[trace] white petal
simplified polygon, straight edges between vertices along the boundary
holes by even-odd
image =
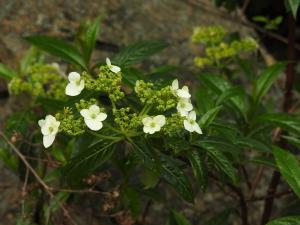
[[[96,120],[101,122],[105,120],[107,118],[107,114],[105,113],[99,113],[96,118]]]
[[[82,90],[82,89],[80,90],[77,85],[74,84],[74,83],[70,83],[66,86],[65,93],[66,95],[71,96],[76,96],[80,94]]]
[[[162,115],[158,115],[153,118],[154,122],[158,124],[160,127],[165,125],[166,121],[165,116]]]
[[[92,113],[99,114],[100,110],[99,106],[98,106],[94,104],[95,105],[91,105],[89,108],[89,111]]]
[[[147,126],[144,126],[143,129],[144,133],[150,133],[151,127]]]
[[[51,146],[55,139],[55,135],[47,135],[43,136],[43,144],[45,148],[47,148]]]
[[[82,109],[80,112],[81,115],[85,118],[89,118],[89,110],[87,109]]]
[[[179,114],[183,117],[187,117],[188,115],[188,111],[182,110],[178,110]]]
[[[117,66],[113,65],[110,67],[110,70],[115,73],[117,73],[121,71],[121,68]]]
[[[182,98],[189,98],[192,96],[190,94],[187,86],[185,86],[181,89],[178,89],[177,91],[177,95]]]
[[[191,111],[188,116],[188,118],[192,120],[196,120],[196,115],[195,111]]]
[[[178,90],[179,86],[179,83],[177,79],[175,79],[172,83],[172,90]]]
[[[143,117],[142,123],[147,126],[148,125],[154,120],[150,117],[145,117],[144,119]]]
[[[193,126],[193,130],[199,134],[202,134],[202,131],[198,124],[199,123],[195,123]]]
[[[46,120],[42,119],[38,121],[38,125],[41,127],[43,127],[45,125],[45,121]]]
[[[68,76],[68,80],[71,82],[75,82],[79,80],[80,80],[80,74],[76,72],[70,72]]]
[[[188,120],[184,120],[184,126],[187,131],[192,132],[194,131],[192,125],[190,124]]]
[[[45,118],[45,122],[47,123],[51,123],[56,122],[56,118],[55,117],[51,115],[47,115]]]
[[[107,56],[106,61],[106,63],[108,67],[111,67],[111,62],[109,58]]]
[[[41,129],[41,133],[44,135],[50,135],[49,126],[45,124]]]
[[[87,119],[85,118],[84,120],[89,129],[96,131],[100,130],[103,126],[103,125],[101,121],[97,121],[96,119]]]

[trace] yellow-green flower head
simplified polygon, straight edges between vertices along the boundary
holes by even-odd
[[[219,26],[211,26],[209,27],[198,27],[194,28],[193,34],[192,37],[192,41],[196,43],[201,42],[199,43],[208,44],[216,44],[222,41],[224,37],[226,34],[226,32],[223,27]]]
[[[33,97],[37,97],[38,96],[55,99],[61,99],[65,98],[64,90],[66,83],[66,79],[62,76],[61,71],[58,71],[56,66],[50,64],[46,64],[38,63],[37,64],[31,65],[28,69],[28,74],[22,74],[19,76],[12,79],[9,84],[9,89],[11,93],[18,95],[22,93],[26,93]]]

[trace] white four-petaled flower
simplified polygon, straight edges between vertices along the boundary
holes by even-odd
[[[193,105],[191,103],[189,99],[186,99],[182,98],[181,100],[180,98],[177,104],[177,109],[180,115],[183,116],[187,116],[188,112],[192,110],[193,109]]]
[[[110,70],[114,73],[119,73],[121,70],[121,68],[117,66],[111,64],[111,62],[109,58],[106,58],[106,63]]]
[[[100,110],[99,106],[95,105],[91,105],[88,109],[82,109],[80,112],[80,113],[84,118],[84,120],[87,126],[92,130],[96,131],[100,130],[103,126],[102,121],[103,121],[107,118],[107,114],[100,111]]]
[[[65,91],[66,95],[72,96],[76,96],[80,94],[84,88],[84,80],[82,79],[81,78],[80,74],[76,72],[71,72],[70,74],[69,72],[68,78],[69,82],[67,86],[66,87]]]
[[[47,148],[51,146],[55,139],[56,134],[57,134],[60,123],[61,122],[57,121],[55,117],[51,115],[47,115],[44,119],[39,120],[38,123],[41,128],[41,131],[43,135],[43,144],[45,148]]]
[[[161,115],[156,115],[158,116],[150,117],[146,117],[142,120],[143,126],[144,124],[143,131],[146,133],[152,134],[156,132],[160,131],[161,128],[165,125],[166,121],[165,116]]]
[[[184,126],[187,131],[192,132],[197,132],[198,134],[202,134],[202,130],[201,129],[196,121],[196,115],[195,111],[191,111],[186,117],[186,119],[184,121]]]

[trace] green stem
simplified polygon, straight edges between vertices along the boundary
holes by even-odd
[[[122,138],[123,137],[117,136],[109,136],[97,133],[93,131],[88,131],[89,133],[93,135],[104,139],[113,140],[121,140]]]

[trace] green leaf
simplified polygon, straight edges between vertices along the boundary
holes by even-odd
[[[227,152],[233,154],[239,154],[241,151],[241,149],[233,143],[226,139],[222,137],[216,136],[204,136],[206,137],[202,137],[192,143],[192,145],[202,148],[206,149],[207,148],[214,148],[219,150],[223,152]]]
[[[258,103],[261,99],[269,90],[274,82],[278,77],[285,67],[286,64],[281,62],[279,63],[277,63],[269,67],[262,72],[258,78],[254,83],[253,94],[253,98],[255,103]]]
[[[117,65],[125,67],[139,62],[161,51],[167,47],[168,46],[165,42],[159,41],[139,41],[124,48],[113,58],[112,62]]]
[[[183,172],[178,166],[174,160],[164,155],[161,155],[162,167],[162,176],[166,182],[170,184],[185,200],[191,203],[193,203],[194,199],[194,196],[191,185],[187,177]]]
[[[78,152],[64,168],[63,171],[67,179],[70,184],[75,186],[81,183],[82,179],[90,173],[94,171],[106,162],[111,158],[115,150],[115,146],[118,141],[112,141],[108,142],[104,141],[92,148],[87,148],[86,146]]]
[[[189,160],[193,170],[194,175],[197,181],[199,186],[203,191],[206,189],[207,183],[208,174],[206,165],[204,159],[202,158],[201,157],[197,151],[188,151],[187,154]]]
[[[231,84],[221,76],[213,74],[208,73],[204,73],[198,76],[200,80],[204,85],[210,89],[218,96],[222,95],[224,92],[233,88]],[[245,96],[237,95],[239,96],[234,96],[230,98],[229,102],[229,106],[234,110],[232,111],[238,111],[244,117],[246,117],[247,103]]]
[[[245,95],[245,93],[243,89],[239,87],[232,87],[232,88],[225,90],[219,97],[216,103],[216,105],[219,105],[227,100],[231,99],[232,97],[237,96]]]
[[[239,146],[253,150],[255,150],[263,152],[271,152],[271,147],[270,147],[261,141],[259,140],[248,137],[239,137],[234,143]]]
[[[172,210],[172,213],[175,220],[177,224],[178,225],[192,225],[192,224],[185,216],[178,212],[174,210]]]
[[[300,2],[300,0],[288,0],[289,5],[293,14],[294,18],[296,18],[298,9]]]
[[[270,124],[275,127],[280,127],[290,132],[300,135],[300,120],[298,117],[284,113],[267,113],[269,114],[264,114],[258,117],[258,122],[260,122],[262,121]]]
[[[273,169],[277,169],[277,167],[275,161],[269,158],[262,156],[258,156],[260,157],[254,157],[248,161],[251,163],[254,163],[260,165],[262,165],[273,168]]]
[[[99,16],[94,22],[90,23],[85,32],[84,37],[84,49],[83,49],[86,62],[88,63],[90,59],[92,52],[95,46],[98,35],[99,35],[100,25],[101,20]]]
[[[296,194],[300,197],[300,165],[298,159],[292,154],[287,151],[280,148],[274,145],[273,150],[273,154],[275,158],[276,162],[277,165],[282,175]]]
[[[2,77],[9,80],[16,76],[17,76],[16,72],[11,69],[5,65],[1,63],[0,64],[0,77]]]
[[[139,215],[141,211],[141,201],[139,192],[134,188],[133,187],[125,186],[122,190],[122,199],[125,205],[129,208],[132,215],[132,216],[136,218]]]
[[[45,51],[50,54],[58,57],[69,62],[79,66],[84,70],[88,70],[83,56],[79,51],[78,49],[68,43],[53,37],[41,36],[28,36],[30,37],[25,37],[24,39],[31,44]]]
[[[288,217],[284,217],[277,219],[274,220],[266,224],[267,225],[299,225],[300,223],[300,216],[290,216]]]
[[[223,172],[235,183],[237,183],[238,177],[237,179],[236,169],[235,169],[230,161],[225,154],[224,154],[220,151],[211,148],[209,149],[208,150],[207,148],[209,157],[214,161],[217,167],[218,168]]]
[[[300,149],[300,140],[298,138],[291,136],[281,135],[282,138],[286,139],[289,143],[293,145],[299,149]]]
[[[205,128],[209,126],[213,121],[219,112],[221,110],[222,106],[218,106],[214,108],[213,108],[208,111],[201,117],[200,122],[199,120],[200,126],[201,128]]]

